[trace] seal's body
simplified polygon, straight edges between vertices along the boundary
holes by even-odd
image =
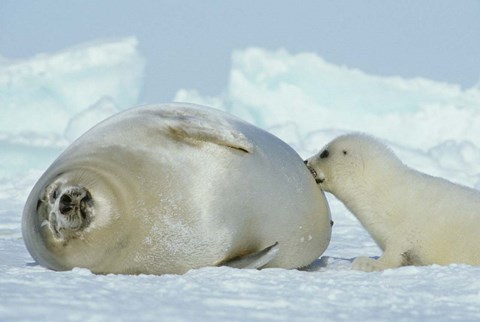
[[[192,268],[224,264],[236,267],[276,267],[295,268],[307,265],[319,257],[327,247],[331,233],[329,211],[323,193],[319,191],[299,156],[282,141],[262,130],[219,111],[195,105],[177,104],[147,106],[126,111],[110,118],[90,130],[75,142],[55,161],[34,186],[24,209],[22,229],[26,245],[31,254],[40,264],[55,270],[66,270],[76,267],[87,268],[96,273],[154,274],[175,273],[181,274]]]
[[[336,196],[359,220],[384,252],[378,260],[360,256],[353,263],[354,268],[367,271],[379,270],[407,265],[420,265],[460,263],[475,265],[480,265],[480,192],[476,190],[452,183],[444,179],[430,176],[414,170],[406,166],[385,146],[373,138],[362,134],[350,134],[336,138],[317,154],[306,161],[320,187]]]

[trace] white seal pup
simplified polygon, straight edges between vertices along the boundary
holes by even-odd
[[[256,268],[269,267],[298,268],[309,264],[321,255],[329,243],[331,231],[329,209],[323,194],[318,188],[302,160],[289,146],[269,133],[220,111],[195,105],[175,103],[136,108],[117,114],[91,129],[64,151],[36,183],[24,208],[22,228],[24,240],[30,253],[38,263],[54,270],[66,270],[76,267],[88,268],[95,273],[153,274],[184,273],[190,269],[215,265]]]
[[[353,263],[353,268],[366,271],[380,270],[408,265],[422,265],[460,263],[480,266],[480,192],[476,190],[452,183],[444,179],[423,174],[406,166],[384,145],[372,137],[361,134],[348,134],[337,138],[328,144],[317,154],[305,161],[322,189],[333,194],[355,215],[383,251],[382,256],[377,260],[366,257],[357,257]]]

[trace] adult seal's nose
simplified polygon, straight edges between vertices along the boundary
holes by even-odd
[[[67,194],[63,194],[60,199],[59,205],[59,209],[60,213],[64,215],[66,214],[73,209],[75,205],[73,202],[72,198]]]
[[[88,203],[91,198],[88,192],[84,187],[80,186],[73,186],[66,188],[64,188],[59,200],[58,209],[61,214],[65,215],[74,210],[76,213],[78,210],[82,210],[82,202]]]
[[[68,239],[72,233],[78,232],[88,226],[92,218],[93,204],[93,200],[89,192],[85,187],[76,185],[67,186],[63,185],[53,193],[59,197],[51,204],[52,210],[50,213],[50,225],[57,234],[57,238]]]

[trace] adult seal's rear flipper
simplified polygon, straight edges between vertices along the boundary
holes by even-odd
[[[251,153],[253,149],[253,144],[224,117],[217,117],[208,110],[204,110],[196,108],[185,108],[177,109],[164,109],[155,113],[162,118],[162,124],[174,138],[192,143],[199,142],[208,142],[232,148],[247,153]]]
[[[260,269],[266,265],[274,259],[279,250],[278,243],[277,241],[276,243],[262,250],[242,256],[234,258],[225,262],[221,262],[218,266],[228,266],[233,268],[256,269]]]

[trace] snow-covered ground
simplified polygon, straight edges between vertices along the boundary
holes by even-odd
[[[352,215],[333,196],[327,195],[335,223],[331,244],[322,257],[305,270],[266,269],[261,271],[232,269],[224,267],[193,270],[182,276],[141,276],[94,275],[84,268],[66,272],[53,272],[35,264],[23,245],[20,220],[24,202],[35,181],[60,151],[87,128],[112,113],[138,103],[144,64],[133,38],[114,42],[89,44],[51,55],[44,55],[25,61],[10,62],[0,59],[0,238],[0,321],[88,321],[121,320],[182,321],[440,321],[480,321],[480,268],[461,265],[418,267],[408,267],[372,273],[357,272],[350,269],[352,259],[359,255],[378,256],[382,253]],[[284,51],[271,52],[255,48],[234,52],[230,80],[224,92],[215,97],[206,97],[192,89],[179,90],[175,100],[202,103],[228,111],[272,132],[293,146],[302,157],[308,157],[337,135],[347,131],[358,130],[379,136],[408,164],[420,170],[472,187],[480,188],[480,85],[466,90],[451,84],[441,84],[426,80],[377,77],[360,71],[330,64],[313,54],[292,55]],[[65,70],[77,57],[83,57],[73,70]],[[82,97],[81,93],[89,93],[88,98]]]

